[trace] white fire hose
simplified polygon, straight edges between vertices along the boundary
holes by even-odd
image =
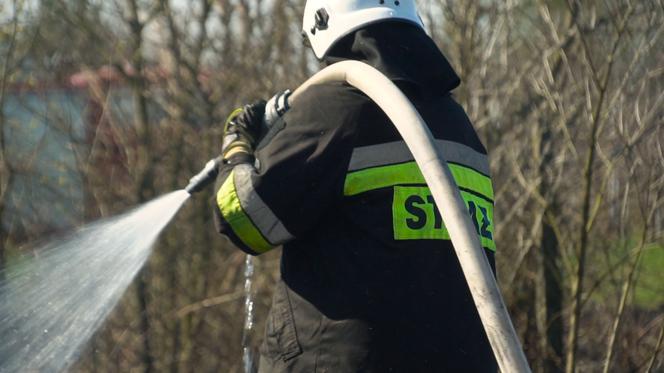
[[[289,101],[293,102],[311,86],[324,83],[344,81],[360,90],[370,98],[387,114],[398,130],[414,157],[428,185],[448,231],[483,325],[501,371],[505,373],[520,372],[531,372],[522,349],[476,231],[453,177],[442,154],[436,150],[433,137],[426,124],[407,97],[385,76],[373,67],[359,61],[343,61],[329,66],[313,76],[302,85],[290,96]]]

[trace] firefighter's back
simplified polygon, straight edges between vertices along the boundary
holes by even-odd
[[[282,283],[278,284],[263,350],[265,356],[275,357],[280,369],[264,361],[274,371],[384,372],[495,371],[495,362],[447,233],[422,176],[410,152],[390,121],[376,105],[364,95],[348,86],[334,84],[312,88],[299,104],[305,107],[313,107],[330,122],[344,121],[353,123],[329,124],[349,127],[351,150],[341,148],[338,161],[344,163],[345,173],[335,188],[339,196],[321,216],[316,225],[306,235],[284,245],[282,261]],[[493,197],[486,153],[464,111],[449,93],[424,94],[414,86],[399,83],[430,127],[440,151],[447,159],[477,227],[489,259],[493,264]],[[287,120],[299,120],[295,110]]]

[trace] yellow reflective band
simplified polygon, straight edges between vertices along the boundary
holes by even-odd
[[[422,186],[395,186],[392,209],[394,240],[449,240],[450,236],[428,187]],[[494,229],[493,220],[493,204],[485,199],[470,193],[462,191],[461,195],[468,209],[471,220],[477,232],[483,247],[492,251],[496,250],[493,233]]]
[[[254,251],[260,254],[270,250],[274,247],[265,239],[245,212],[242,207],[236,191],[234,180],[234,172],[233,170],[217,193],[217,203],[223,217],[231,227],[235,234],[239,237],[242,242]]]
[[[408,184],[426,184],[423,176],[419,168],[416,163],[414,161],[405,163],[375,167],[348,173],[345,180],[344,191],[344,196],[351,196],[373,190],[392,186]],[[448,164],[455,181],[459,188],[470,190],[487,198],[493,201],[493,192],[492,183],[490,178],[470,168],[455,164]]]

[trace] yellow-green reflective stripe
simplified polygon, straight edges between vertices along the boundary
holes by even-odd
[[[495,234],[494,230],[493,216],[494,208],[493,204],[480,197],[464,191],[461,191],[461,195],[467,206],[472,202],[476,207],[475,215],[471,214],[471,219],[475,219],[476,227],[480,229],[480,239],[482,246],[492,251],[496,252],[496,245],[494,240]],[[486,216],[480,211],[482,207],[486,212]],[[485,231],[491,238],[484,236]]]
[[[395,186],[392,210],[393,216],[393,231],[395,240],[425,240],[430,239],[449,240],[450,237],[428,187],[422,186]],[[469,211],[470,217],[478,233],[482,246],[492,251],[497,249],[494,241],[493,204],[487,200],[462,190],[461,195]]]
[[[414,161],[400,164],[381,166],[353,172],[347,174],[344,187],[344,196],[351,196],[372,190],[403,184],[426,184],[424,178],[417,164]],[[490,178],[472,169],[460,165],[452,164],[448,164],[456,183],[459,187],[471,190],[493,200],[493,190]]]
[[[217,203],[222,215],[242,242],[257,253],[264,253],[274,248],[265,239],[242,208],[235,186],[234,179],[234,172],[233,170],[217,193]]]

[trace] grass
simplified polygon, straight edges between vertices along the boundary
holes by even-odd
[[[644,249],[639,267],[638,277],[634,288],[633,301],[635,306],[649,310],[655,310],[664,307],[664,246],[660,245],[652,245]]]

